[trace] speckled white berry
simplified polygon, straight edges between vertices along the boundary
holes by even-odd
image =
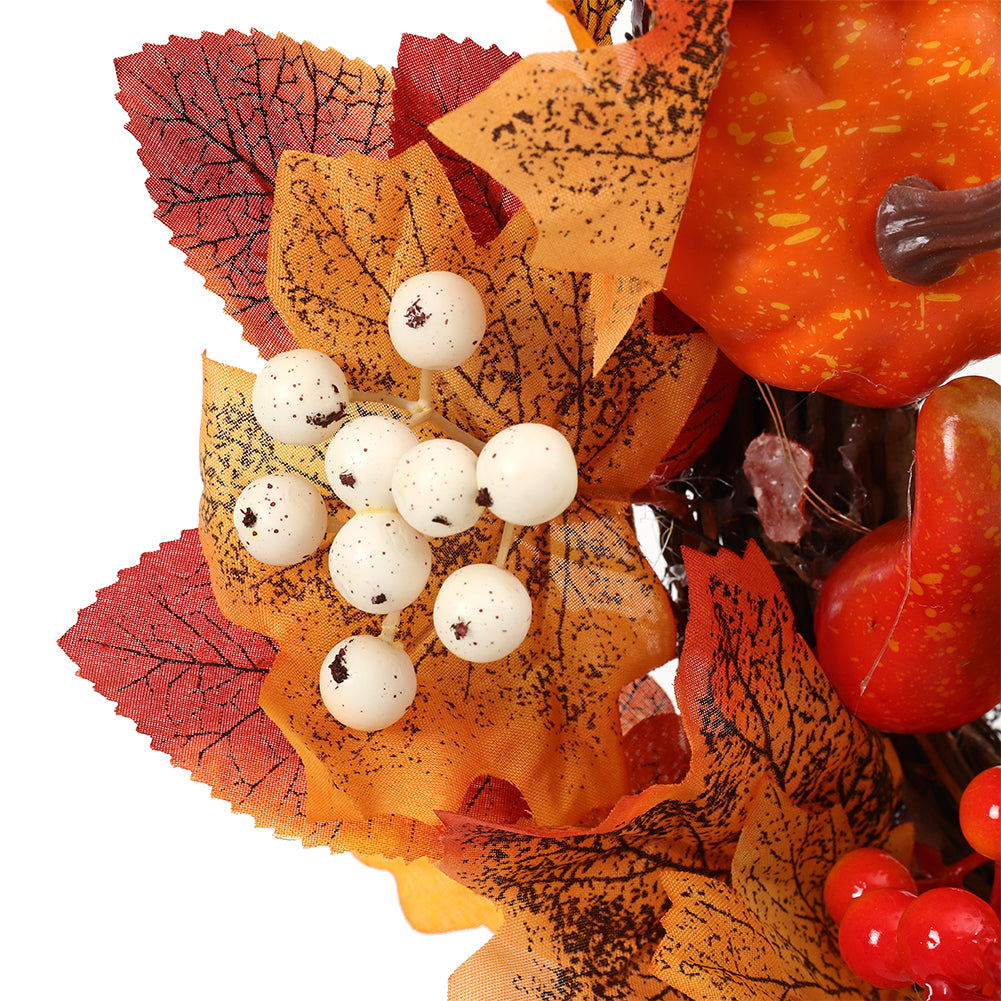
[[[415,275],[401,284],[392,299],[388,317],[388,329],[394,348],[405,361],[422,369],[450,369],[462,364],[473,354],[485,335],[486,312],[478,291],[469,281],[451,272],[432,271]]]
[[[394,503],[391,488],[393,472],[401,456],[420,441],[403,421],[379,415],[367,415],[344,422],[327,446],[325,458],[326,475],[335,495],[354,510],[379,509],[394,510]]]
[[[408,523],[422,533],[435,537],[449,536],[467,530],[478,520],[483,508],[477,504],[476,454],[465,445],[447,438],[436,438],[419,443],[404,453],[397,463],[392,479],[392,493],[397,509]]]
[[[481,501],[499,518],[518,526],[538,525],[555,518],[567,508],[576,495],[578,480],[576,457],[565,437],[557,430],[546,425],[533,423],[511,425],[492,437],[486,444],[478,457],[477,478]]]
[[[435,631],[447,649],[463,659],[477,663],[489,662],[508,656],[523,642],[531,625],[532,604],[526,588],[514,574],[493,564],[470,564],[455,571],[444,581],[436,598],[433,613]]]
[[[414,529],[395,511],[366,511],[355,514],[337,533],[329,550],[328,565],[333,583],[343,598],[355,607],[368,612],[384,614],[401,610],[415,600],[425,587],[430,573],[432,558],[430,546],[426,537]]]
[[[342,640],[330,651],[321,668],[319,682],[321,698],[330,714],[347,728],[370,732],[386,728],[399,720],[411,705],[416,693],[416,675],[411,659],[400,644],[388,642],[377,636],[361,635]]]
[[[325,537],[328,521],[327,507],[319,491],[308,481],[294,474],[275,474],[256,478],[241,492],[236,501],[233,515],[235,528],[243,545],[256,560],[269,565],[286,566],[300,562],[316,550]]]
[[[334,434],[338,423],[345,415],[350,393],[344,374],[338,365],[327,355],[312,349],[295,349],[277,355],[268,361],[256,378],[252,398],[252,407],[256,421],[276,440],[287,444],[312,445],[323,443]]]

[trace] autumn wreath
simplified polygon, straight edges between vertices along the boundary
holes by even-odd
[[[449,653],[429,627],[432,600],[448,567],[493,558],[503,528],[496,520],[435,543],[430,588],[401,614],[398,636],[418,670],[416,701],[397,724],[369,733],[342,726],[323,707],[316,669],[335,642],[373,619],[341,600],[324,569],[324,549],[287,568],[258,563],[240,544],[232,516],[237,494],[255,475],[289,469],[313,484],[336,516],[320,446],[276,443],[253,418],[254,374],[206,360],[201,446],[203,486],[199,526],[149,554],[101,593],[60,642],[87,678],[193,777],[279,835],[356,854],[399,875],[402,904],[415,927],[436,931],[487,924],[497,935],[452,976],[450,998],[850,998],[878,995],[844,960],[822,893],[833,863],[856,846],[880,846],[939,882],[961,843],[954,792],[997,758],[997,740],[978,718],[999,696],[978,703],[959,734],[920,738],[873,728],[840,696],[814,653],[816,592],[854,542],[894,516],[914,519],[908,483],[916,407],[872,410],[805,384],[768,388],[767,347],[755,382],[732,363],[713,327],[719,306],[673,290],[675,236],[687,203],[711,217],[704,230],[739,245],[746,229],[725,226],[714,173],[735,170],[745,188],[726,197],[754,200],[755,156],[770,164],[779,154],[753,146],[746,116],[796,82],[754,78],[751,39],[791,46],[809,65],[808,24],[823,36],[894,32],[918,4],[797,4],[795,47],[759,4],[711,0],[640,5],[630,39],[613,45],[610,28],[623,0],[565,6],[577,49],[523,58],[470,42],[404,35],[393,73],[289,38],[234,32],[172,41],[117,60],[119,83],[159,218],[264,359],[301,347],[332,357],[360,392],[416,396],[418,375],[393,353],[385,323],[393,291],[410,275],[438,269],[465,276],[482,295],[488,321],[483,348],[465,364],[432,374],[431,391],[441,417],[481,440],[512,423],[535,422],[559,429],[576,452],[580,487],[571,506],[547,524],[516,529],[505,565],[525,583],[535,604],[529,637],[513,655],[476,665]],[[936,59],[978,99],[977,118],[998,133],[997,69],[964,56],[970,35],[921,36],[942,21],[923,16],[909,37],[929,74]],[[998,595],[997,498],[979,495],[978,524],[994,526],[960,609]],[[665,558],[658,577],[637,544],[634,504],[655,510]],[[996,386],[970,411],[997,468]],[[673,698],[649,676],[680,649]],[[795,312],[792,271],[768,310]],[[996,10],[979,24],[985,53],[998,38]],[[960,874],[984,897],[991,891],[980,864]],[[794,122],[763,140],[778,148],[798,142]],[[918,460],[931,469],[940,432],[928,430]],[[685,264],[709,275],[721,270],[710,254]],[[996,252],[966,270],[997,274]],[[985,180],[997,173],[997,155],[974,168]],[[829,94],[797,96],[809,115]]]

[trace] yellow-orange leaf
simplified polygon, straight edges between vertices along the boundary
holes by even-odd
[[[444,171],[427,145],[420,143],[387,162],[350,154],[336,159],[296,153],[285,153],[279,169],[272,220],[268,293],[299,345],[328,352],[349,374],[354,389],[388,391],[415,400],[420,374],[394,353],[385,324],[392,292],[410,275],[434,268],[455,271],[475,284],[487,308],[487,335],[474,357],[457,369],[435,373],[435,398],[445,417],[483,439],[516,421],[558,422],[583,461],[582,475],[591,480],[592,441],[626,478],[612,476],[607,462],[600,473],[604,489],[628,482],[631,493],[664,454],[663,441],[675,439],[692,407],[691,386],[703,384],[715,353],[701,335],[693,335],[682,359],[673,358],[681,346],[654,339],[653,306],[637,280],[604,280],[532,266],[536,236],[525,211],[519,212],[487,247],[475,244]],[[597,385],[589,382],[595,341],[626,342]],[[618,424],[620,440],[630,439],[629,450],[608,451],[606,439]],[[594,430],[580,422],[597,417],[602,425]]]
[[[560,429],[578,457],[581,487],[577,502],[547,526],[516,530],[507,566],[526,583],[536,611],[529,638],[514,655],[489,665],[470,665],[447,653],[431,628],[431,604],[443,577],[458,565],[493,560],[503,526],[488,513],[467,533],[433,542],[434,570],[425,594],[402,613],[398,636],[414,660],[419,678],[417,701],[400,722],[373,735],[348,730],[329,717],[319,697],[317,671],[329,648],[349,634],[378,632],[382,621],[347,606],[337,594],[324,567],[325,549],[295,567],[262,567],[241,549],[231,520],[235,498],[246,482],[267,471],[295,470],[315,484],[334,509],[338,506],[323,475],[322,448],[279,446],[256,425],[249,406],[253,375],[207,361],[202,453],[204,486],[201,537],[223,614],[277,640],[280,649],[261,693],[261,704],[298,751],[309,782],[308,816],[316,822],[395,815],[435,826],[438,810],[462,811],[466,791],[477,778],[491,775],[520,789],[537,823],[572,823],[606,809],[629,788],[628,762],[621,738],[617,695],[623,686],[665,661],[673,649],[673,623],[663,589],[641,557],[629,518],[628,499],[677,436],[713,363],[715,352],[700,334],[664,335],[651,302],[621,310],[605,297],[596,308],[587,276],[537,270],[527,264],[534,236],[525,214],[516,215],[488,247],[475,244],[439,163],[423,143],[390,161],[286,154],[278,171],[268,284],[276,306],[300,344],[326,351],[342,365],[353,388],[416,397],[418,377],[394,352],[385,327],[390,298],[399,283],[421,270],[448,269],[467,276],[481,291],[488,313],[487,334],[476,356],[458,369],[433,374],[434,402],[449,420],[482,439],[515,422],[538,421]],[[590,340],[603,314],[631,326],[600,379],[589,379]]]
[[[574,42],[578,49],[586,49],[601,45],[610,44],[612,26],[625,0],[548,0],[550,5],[565,17]]]
[[[837,810],[860,843],[879,843],[886,837],[900,790],[900,769],[889,742],[857,721],[838,700],[807,645],[794,630],[792,613],[762,552],[753,545],[744,557],[725,551],[714,557],[686,554],[692,608],[675,691],[692,751],[691,768],[680,784],[654,786],[620,802],[598,826],[551,831],[446,816],[445,872],[498,904],[506,918],[500,932],[453,977],[452,1001],[489,996],[495,1001],[520,1001],[525,983],[565,998],[649,998],[649,955],[661,936],[660,920],[676,892],[707,896],[687,917],[683,907],[668,914],[691,947],[699,950],[722,894],[735,903],[723,915],[713,947],[723,963],[740,926],[748,926],[748,941],[734,953],[726,984],[706,998],[768,997],[768,982],[785,999],[795,977],[782,964],[792,945],[778,951],[772,943],[776,921],[761,906],[761,885],[790,879],[779,854],[760,870],[739,860],[747,899],[738,898],[726,882],[743,837],[748,860],[774,825],[781,845],[792,844],[796,878],[801,870],[811,888],[807,897],[784,904],[792,929],[787,936],[809,955],[798,938],[814,905],[821,865],[810,854],[820,849],[829,863],[848,836],[841,820],[803,831],[801,811]],[[755,800],[763,782],[778,784],[791,807],[777,814]],[[763,979],[762,993],[730,994],[744,976]],[[674,981],[665,990],[689,994],[689,988]]]
[[[358,858],[367,865],[390,873],[395,879],[400,906],[407,920],[415,930],[426,933],[439,933],[470,928],[482,925],[495,931],[501,923],[500,913],[494,904],[445,876],[428,857],[420,858],[409,861],[377,855],[358,854]]]
[[[857,846],[844,810],[838,805],[823,813],[810,813],[797,807],[779,787],[767,781],[759,791],[740,839],[731,869],[733,886],[750,912],[757,917],[791,982],[815,984],[817,998],[824,994],[848,998],[857,997],[863,985],[843,963],[837,944],[837,930],[825,906],[822,889],[834,860]]]
[[[540,54],[523,59],[480,95],[432,124],[431,131],[438,138],[511,189],[529,210],[540,235],[532,260],[536,266],[635,277],[649,289],[661,287],[688,189],[702,119],[722,62],[730,0],[660,1],[654,4],[655,23],[649,32],[631,41],[578,52]],[[595,361],[596,371],[611,348],[606,345]]]
[[[663,886],[673,905],[665,920],[665,935],[654,966],[655,973],[694,1001],[788,1001],[790,996],[786,974],[765,932],[753,913],[748,910],[725,881],[694,873],[675,872],[663,877]]]
[[[673,904],[664,921],[666,935],[654,958],[653,971],[696,1001],[715,1001],[722,996],[738,1001],[757,1001],[759,997],[854,1000],[876,993],[848,970],[837,948],[837,931],[823,903],[823,882],[834,860],[856,845],[844,811],[837,806],[823,813],[810,813],[797,807],[779,787],[765,780],[755,798],[734,856],[729,883],[684,873],[666,874],[662,883]]]
[[[398,636],[414,659],[420,681],[416,703],[400,723],[371,735],[347,730],[326,713],[318,695],[318,666],[336,641],[359,632],[378,632],[380,620],[346,605],[334,589],[324,564],[325,548],[296,566],[278,569],[258,563],[241,548],[232,523],[233,502],[245,483],[268,471],[298,470],[330,498],[331,492],[322,477],[321,448],[276,445],[255,423],[249,405],[253,375],[207,361],[203,457],[202,540],[220,607],[228,618],[277,639],[280,649],[262,689],[261,704],[301,755],[309,782],[308,816],[315,820],[354,819],[396,813],[435,825],[439,809],[458,810],[467,787],[478,775],[496,775],[522,790],[534,815],[546,824],[577,818],[615,801],[627,788],[626,764],[619,735],[618,690],[670,657],[674,627],[663,591],[639,555],[624,503],[581,499],[550,525],[517,530],[507,566],[525,582],[536,606],[532,630],[524,646],[503,661],[473,666],[448,653],[431,630],[431,603],[443,578],[458,565],[491,561],[499,541],[501,523],[485,515],[479,528],[434,543],[435,568],[425,595],[403,612]]]

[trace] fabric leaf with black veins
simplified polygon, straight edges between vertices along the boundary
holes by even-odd
[[[345,636],[379,630],[379,620],[346,605],[335,592],[324,565],[324,549],[296,566],[278,569],[259,564],[240,547],[230,513],[243,484],[263,472],[297,469],[330,497],[330,489],[317,480],[321,450],[310,446],[280,446],[256,426],[249,408],[252,375],[206,361],[206,398],[203,434],[202,536],[220,606],[231,619],[273,637],[281,647],[261,692],[261,702],[303,759],[309,786],[308,815],[319,822],[396,813],[429,824],[437,824],[437,809],[459,809],[468,786],[479,775],[493,775],[519,788],[540,823],[566,822],[613,803],[628,787],[627,762],[621,745],[617,694],[625,684],[668,659],[673,645],[673,623],[663,590],[638,554],[625,503],[582,499],[547,526],[517,531],[507,566],[526,584],[534,602],[533,630],[521,648],[505,660],[473,666],[448,653],[431,630],[431,603],[444,576],[457,566],[493,559],[503,526],[488,515],[471,531],[434,542],[432,581],[422,596],[402,613],[398,636],[417,666],[419,682],[416,702],[397,725],[369,735],[345,729],[328,715],[318,695],[318,668],[330,647]]]
[[[680,985],[693,1001],[791,1001],[799,996],[801,984],[791,983],[757,917],[742,904],[726,881],[695,873],[676,872],[664,877],[664,889],[672,901],[657,972],[673,984]]]
[[[624,0],[549,0],[550,5],[566,18],[572,35],[579,49],[590,48],[594,46],[611,44],[611,30],[614,22],[624,4]]]
[[[396,355],[384,324],[393,292],[407,278],[423,270],[452,270],[471,281],[484,299],[488,328],[479,349],[463,366],[433,373],[435,405],[453,422],[483,441],[512,423],[538,421],[559,428],[576,451],[585,488],[625,500],[642,485],[682,429],[715,360],[717,351],[701,331],[665,336],[656,297],[644,298],[633,284],[596,295],[591,275],[536,269],[530,263],[536,236],[525,211],[518,212],[487,247],[475,244],[444,170],[423,142],[385,163],[349,154],[338,159],[286,153],[279,170],[269,264],[269,292],[300,346],[316,348],[334,357],[355,389],[389,391],[414,400],[419,390],[419,373]],[[592,378],[593,344],[599,332],[622,343],[597,379]]]
[[[792,612],[763,553],[752,543],[743,559],[725,550],[714,559],[699,553],[687,552],[685,562],[690,588],[697,588],[716,609],[711,625],[700,615],[696,633],[686,633],[686,653],[692,669],[679,676],[676,694],[680,705],[686,703],[701,714],[710,752],[751,754],[767,762],[772,779],[800,806],[827,808],[841,803],[861,844],[881,843],[900,787],[900,769],[887,738],[861,723],[837,698],[807,643],[795,631]],[[769,675],[769,684],[762,687],[756,676]],[[687,687],[697,677],[695,690]]]
[[[433,39],[404,33],[401,41],[397,66],[394,70],[392,137],[394,153],[399,153],[418,142],[426,141],[441,163],[455,191],[472,235],[477,243],[485,244],[496,236],[520,205],[517,198],[485,172],[460,156],[429,134],[428,125],[473,97],[519,60],[519,54],[503,54],[495,45],[486,50],[468,38],[459,44],[442,34]]]
[[[659,714],[676,712],[673,701],[652,676],[645,676],[624,687],[619,696],[619,708],[624,736],[642,721]]]
[[[671,479],[680,475],[694,463],[718,437],[732,410],[744,375],[724,354],[718,354],[715,364],[686,425],[685,432],[677,439],[670,452],[665,455],[652,474],[650,483],[651,489],[666,486]]]
[[[203,275],[208,288],[224,298],[226,311],[242,323],[245,337],[266,357],[295,346],[265,291],[266,256],[274,184],[279,158],[284,149],[306,150],[335,156],[349,150],[384,158],[389,153],[392,79],[387,70],[280,35],[275,39],[256,31],[249,35],[231,30],[222,35],[206,33],[196,40],[173,36],[165,46],[146,45],[142,52],[116,59],[121,103],[130,116],[128,129],[141,143],[139,155],[150,176],[146,186],[157,205],[156,216],[172,230],[172,244],[185,252],[188,265]]]
[[[578,19],[598,45],[610,44],[612,26],[622,7],[625,0],[573,0]]]
[[[468,665],[448,654],[431,630],[431,601],[445,573],[459,565],[493,560],[502,525],[487,513],[471,531],[431,543],[435,557],[430,586],[401,616],[400,637],[416,664],[419,681],[416,703],[398,724],[371,735],[343,729],[322,708],[317,689],[316,668],[333,644],[351,633],[378,631],[378,620],[346,607],[333,590],[320,554],[291,569],[264,568],[243,553],[227,515],[241,486],[260,472],[300,468],[330,498],[322,477],[319,449],[282,448],[254,428],[249,403],[253,376],[207,362],[203,453],[204,488],[202,534],[220,604],[235,620],[275,638],[281,649],[262,692],[262,703],[302,756],[309,778],[309,815],[321,820],[397,812],[432,824],[439,809],[457,810],[469,782],[486,773],[517,786],[538,823],[569,823],[607,808],[628,789],[628,768],[621,741],[617,696],[624,685],[671,657],[674,627],[664,591],[640,555],[627,502],[680,431],[715,359],[715,348],[699,333],[656,338],[653,305],[646,302],[600,381],[589,378],[589,334],[601,320],[590,301],[588,276],[533,270],[527,263],[533,232],[522,212],[486,248],[474,243],[442,166],[423,143],[385,163],[351,154],[335,159],[288,152],[280,165],[272,230],[269,289],[299,343],[333,355],[358,390],[385,389],[413,399],[418,375],[394,353],[385,326],[391,293],[417,271],[448,268],[470,279],[484,295],[489,327],[480,351],[461,368],[433,374],[434,403],[456,424],[483,439],[515,422],[536,420],[560,429],[578,452],[583,487],[577,501],[550,525],[517,530],[507,566],[524,581],[533,599],[534,617],[529,638],[519,651],[494,664]]]
[[[691,749],[691,766],[680,784],[654,786],[619,802],[602,822],[591,829],[569,828],[559,831],[478,822],[468,817],[446,816],[444,872],[499,905],[506,919],[499,933],[453,976],[453,1000],[480,995],[499,1001],[523,1001],[521,983],[566,999],[633,998],[636,978],[650,975],[646,963],[662,937],[661,919],[670,903],[663,876],[673,870],[694,884],[725,887],[741,834],[750,817],[761,782],[773,781],[798,808],[813,812],[841,808],[858,843],[883,843],[899,798],[901,771],[889,741],[860,723],[841,705],[808,647],[794,631],[792,614],[777,579],[760,551],[752,545],[744,557],[725,551],[714,557],[687,552],[692,611],[679,664],[676,697]],[[754,933],[768,946],[766,967],[781,984],[787,977],[760,927]],[[704,930],[697,921],[685,934],[698,937]],[[559,980],[574,987],[559,995]]]
[[[653,0],[655,22],[650,31],[634,40],[588,50],[534,55],[523,59],[480,95],[431,125],[432,134],[512,189],[528,209],[541,235],[532,260],[536,266],[631,276],[661,288],[689,185],[702,121],[724,57],[730,0]]]
[[[117,712],[134,720],[140,733],[150,736],[152,748],[169,754],[174,765],[189,770],[193,779],[209,784],[213,795],[229,802],[235,812],[251,814],[258,825],[272,828],[279,837],[301,839],[307,846],[326,845],[336,851],[380,852],[391,846],[395,852],[416,858],[438,853],[436,828],[395,818],[378,818],[364,824],[350,822],[312,823],[305,818],[306,776],[296,752],[259,706],[260,687],[277,654],[274,641],[230,622],[221,615],[210,586],[209,576],[196,531],[190,530],[143,557],[138,566],[120,571],[117,582],[99,591],[96,602],[80,612],[77,623],[59,640],[61,648],[78,664],[80,674],[117,705]]]
[[[835,860],[858,846],[843,810],[838,804],[828,811],[813,814],[799,808],[773,783],[766,782],[760,791],[738,843],[731,870],[733,888],[761,924],[790,979],[814,984],[818,997],[822,993],[856,999],[864,989],[863,983],[846,967],[837,945],[837,928],[827,910],[823,895],[824,882]]]
[[[739,1001],[755,1001],[761,997],[855,1000],[880,994],[849,971],[838,950],[836,928],[823,903],[823,883],[833,861],[856,846],[843,811],[839,807],[816,814],[799,809],[769,780],[760,788],[735,851],[730,884],[684,873],[666,873],[662,885],[674,904],[664,920],[665,936],[654,958],[653,969],[664,980],[699,1001],[716,1001],[721,995]]]

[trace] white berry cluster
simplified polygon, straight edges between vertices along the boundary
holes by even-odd
[[[393,297],[387,320],[390,339],[402,359],[422,370],[422,398],[413,403],[384,397],[406,415],[400,418],[372,415],[352,416],[348,405],[362,397],[351,390],[340,367],[327,355],[311,349],[297,349],[274,356],[257,376],[252,399],[254,417],[275,440],[291,444],[326,444],[325,473],[333,493],[354,512],[333,538],[326,565],[342,599],[364,611],[385,616],[382,634],[347,637],[334,646],[320,668],[320,693],[327,708],[342,725],[367,732],[398,722],[416,696],[416,677],[412,661],[395,636],[399,612],[414,601],[427,585],[433,561],[428,538],[449,536],[471,529],[486,508],[509,526],[539,525],[556,517],[572,502],[577,490],[577,460],[563,434],[545,425],[530,423],[509,426],[482,445],[436,414],[425,392],[430,371],[459,366],[474,354],[486,331],[486,312],[478,292],[470,282],[448,271],[421,272],[403,283]],[[463,566],[447,576],[434,601],[433,626],[444,647],[463,659],[479,663],[507,657],[526,639],[532,616],[532,602],[522,582],[503,567],[506,544],[496,562]],[[234,507],[234,524],[243,546],[259,562],[286,567],[312,556],[328,532],[328,511],[321,493],[303,477],[286,473],[257,477],[241,492]],[[420,440],[410,426],[428,419],[448,436]]]

